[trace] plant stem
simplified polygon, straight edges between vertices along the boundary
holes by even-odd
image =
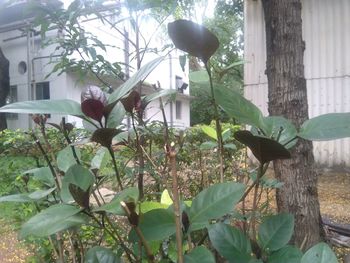
[[[249,187],[245,192],[241,198],[239,202],[243,201],[250,192],[254,187],[260,179],[265,173],[268,167],[269,163],[265,163],[263,166],[262,170],[262,174],[260,178],[257,177],[256,179]]]
[[[172,184],[174,209],[175,218],[176,232],[176,241],[177,247],[178,263],[184,263],[182,248],[182,230],[181,213],[178,188],[177,174],[176,165],[176,151],[171,146],[169,142],[169,129],[167,121],[163,103],[162,98],[159,98],[160,106],[161,111],[163,116],[163,121],[165,129],[164,130],[164,136],[166,156],[170,161],[170,166],[173,186]],[[166,168],[167,158],[165,162],[165,166]]]
[[[78,157],[74,146],[70,144],[72,143],[68,135],[68,133],[66,129],[66,125],[65,118],[64,116],[62,119],[62,128],[63,134],[68,144],[70,145],[74,159],[75,159],[77,164],[80,164],[80,161]]]
[[[110,154],[112,158],[113,168],[114,166],[115,173],[118,183],[119,186],[122,191],[124,189],[121,181],[119,171],[118,169],[116,160],[114,152],[110,146],[108,149]]]
[[[54,177],[57,189],[58,190],[62,189],[61,188],[61,183],[59,177],[56,172],[49,158],[41,144],[39,140],[36,136],[32,130],[31,135],[35,142],[45,159],[53,176]]]
[[[154,262],[154,256],[142,232],[138,226],[131,223],[131,220],[129,219],[129,221],[136,232],[141,242],[145,249],[147,255],[148,261],[149,262]],[[131,218],[132,214],[127,205],[123,202],[121,202],[121,205],[128,217]]]
[[[253,201],[252,212],[250,228],[252,231],[252,237],[253,241],[256,241],[256,216],[258,192],[260,183],[260,178],[263,176],[264,172],[264,164],[261,163],[259,166],[254,190],[254,194]]]
[[[181,212],[179,200],[178,183],[177,179],[176,162],[176,152],[174,149],[170,149],[168,153],[167,154],[169,155],[171,172],[173,184],[172,187],[173,193],[174,211],[175,215],[176,235],[177,252],[178,258],[178,263],[182,263],[184,262],[183,258],[182,245],[182,231],[181,224],[182,226],[181,219]]]
[[[132,124],[134,131],[136,135],[136,140],[137,154],[139,165],[138,179],[139,199],[142,200],[144,195],[144,186],[143,182],[144,172],[144,158],[142,148],[143,143],[143,139],[142,136],[140,137],[136,128],[135,123],[134,115],[132,114],[131,116],[132,120]],[[142,121],[142,115],[139,119]]]
[[[119,241],[119,242],[121,246],[124,250],[130,262],[132,262],[131,255],[135,258],[136,258],[136,255],[126,246],[121,237],[117,231],[114,227],[111,221],[107,215],[105,218],[108,223],[112,229],[116,236]],[[112,235],[112,232],[111,233]]]
[[[297,136],[291,139],[282,145],[285,146],[297,139],[298,137]]]
[[[212,99],[212,103],[214,108],[214,113],[216,129],[218,143],[218,147],[219,149],[218,154],[220,165],[220,182],[224,182],[224,161],[223,156],[224,158],[224,152],[222,134],[222,128],[220,122],[220,118],[218,108],[218,106],[215,99],[214,89],[212,77],[210,69],[207,62],[206,62],[205,67],[207,72],[209,76],[210,86]]]
[[[106,227],[96,218],[96,216],[86,211],[83,212],[88,215],[90,217],[103,229],[111,236],[113,240],[120,244],[121,246],[124,250],[130,262],[133,262],[131,256],[132,255],[133,255],[135,259],[136,257],[133,253],[124,243],[122,239],[117,232],[117,231],[113,231],[113,232]],[[113,230],[114,230],[113,225],[107,216],[106,215],[106,220],[109,224]],[[112,233],[114,232],[116,235],[116,236]]]

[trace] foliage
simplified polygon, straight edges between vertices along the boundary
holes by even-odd
[[[217,85],[213,78],[210,58],[217,48],[215,37],[209,30],[203,30],[213,49],[207,50],[205,45],[191,46],[192,42],[184,41],[178,31],[183,26],[192,28],[196,32],[202,26],[193,26],[192,22],[181,20],[181,27],[174,23],[171,36],[175,40],[175,44],[203,61],[208,75],[207,83],[215,113],[215,123],[211,126],[199,126],[186,133],[169,129],[165,120],[162,125],[145,123],[142,117],[145,104],[153,99],[158,99],[167,94],[158,92],[147,98],[142,98],[134,87],[144,79],[164,57],[158,57],[142,67],[118,89],[108,97],[101,89],[90,90],[83,97],[81,104],[69,101],[47,101],[19,102],[1,108],[0,112],[38,113],[43,114],[70,113],[88,122],[93,126],[92,134],[86,133],[90,140],[83,146],[77,143],[74,132],[64,120],[59,124],[52,124],[61,135],[58,146],[53,147],[48,138],[47,125],[43,116],[36,118],[39,129],[28,133],[40,155],[37,168],[24,172],[20,178],[24,181],[18,190],[0,197],[0,202],[33,203],[37,211],[31,211],[30,217],[21,227],[21,237],[48,237],[53,252],[61,262],[72,260],[91,262],[142,262],[220,262],[224,258],[230,262],[294,262],[307,263],[336,262],[333,252],[327,245],[321,243],[311,248],[303,255],[299,248],[287,245],[293,233],[294,219],[290,214],[261,215],[262,209],[258,206],[262,190],[282,186],[268,181],[265,174],[270,161],[290,157],[289,151],[284,147],[299,137],[306,138],[315,136],[315,127],[322,127],[331,120],[336,124],[335,118],[342,121],[348,115],[326,116],[307,122],[302,130],[297,131],[290,122],[279,117],[264,117],[258,108],[231,89]],[[190,165],[196,156],[191,149],[195,149],[213,163],[213,174],[208,183],[202,181],[197,189],[191,189],[192,183],[188,178],[179,186],[178,170],[185,161]],[[258,161],[258,168],[250,174],[245,171],[233,177],[233,172],[228,167],[241,144],[250,148]],[[220,122],[219,107],[236,120],[253,126],[252,131],[237,131],[237,126],[228,123],[227,128]],[[339,138],[347,135],[345,126],[339,125],[337,131],[317,133],[317,139]],[[235,206],[244,202],[251,192],[253,196],[252,208],[249,213],[245,208]],[[132,130],[126,129],[120,121],[127,115],[131,118]],[[65,18],[70,27],[76,24],[79,12]],[[113,191],[111,200],[101,193],[103,186],[109,186]],[[87,43],[83,41],[80,46],[94,58],[94,53]],[[68,9],[81,10],[80,1],[75,1]],[[124,107],[124,111],[118,110],[118,116],[112,113],[115,107]],[[84,147],[94,149],[84,154]],[[114,123],[113,127],[108,126],[110,122]],[[184,194],[179,195],[179,188]]]
[[[211,59],[211,64],[213,68],[212,74],[215,82],[229,88],[233,88],[238,92],[242,92],[243,82],[243,64],[242,60],[243,48],[243,1],[231,1],[217,0],[213,17],[205,19],[204,24],[214,33],[218,36],[220,43],[219,47],[214,55]],[[191,103],[191,125],[200,124],[209,124],[214,117],[212,102],[209,95],[210,93],[209,86],[196,83],[190,76],[191,86],[190,92],[195,98]],[[190,59],[190,69],[191,73],[199,72],[201,67],[194,59]],[[220,111],[220,119],[226,123],[229,119],[225,112]]]

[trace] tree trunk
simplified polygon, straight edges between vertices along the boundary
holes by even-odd
[[[8,95],[10,90],[9,71],[9,62],[6,58],[2,52],[1,47],[0,49],[0,107],[4,106],[6,103],[6,99]],[[6,115],[5,113],[0,113],[0,131],[1,131],[7,128]]]
[[[305,47],[302,37],[301,0],[262,0],[265,18],[266,35],[267,67],[266,72],[268,80],[268,96],[269,102],[268,107],[270,115],[281,115],[292,121],[298,129],[308,117],[308,111],[306,83],[304,74],[303,55]],[[322,239],[322,233],[319,204],[317,190],[317,175],[314,168],[314,160],[311,141],[299,140],[297,144],[291,151],[292,158],[288,160],[279,160],[274,162],[274,169],[276,177],[284,183],[283,189],[278,190],[276,195],[278,210],[282,212],[291,212],[295,218],[295,230],[292,242],[305,250]]]

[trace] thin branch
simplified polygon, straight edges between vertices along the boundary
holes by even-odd
[[[112,156],[112,161],[115,173],[120,189],[123,190],[124,188],[123,189],[123,184],[122,184],[119,172],[117,165],[117,164],[114,152],[111,147],[108,148],[111,158]]]
[[[215,99],[214,89],[212,77],[210,67],[209,69],[208,63],[205,63],[205,67],[207,72],[209,76],[212,101],[214,107],[214,111],[216,128],[218,142],[218,146],[219,150],[218,154],[220,165],[220,182],[224,182],[224,150],[223,146],[222,129],[219,118],[220,118],[218,108],[218,106]]]
[[[182,228],[180,202],[179,198],[178,185],[177,177],[176,164],[176,153],[175,149],[172,148],[167,154],[168,154],[170,161],[170,165],[172,178],[173,182],[172,189],[173,194],[174,210],[175,215],[176,235],[177,253],[178,259],[178,263],[182,263],[184,262],[182,249]]]

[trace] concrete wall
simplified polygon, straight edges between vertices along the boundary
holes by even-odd
[[[50,82],[50,99],[72,99],[80,102],[80,93],[82,89],[89,85],[94,84],[92,80],[87,79],[82,83],[78,83],[76,77],[69,73],[65,73],[59,76],[53,74],[46,80],[45,76],[52,71],[54,64],[49,64],[50,60],[56,61],[61,58],[46,58],[54,52],[54,46],[50,46],[42,49],[40,36],[32,37],[29,42],[26,36],[17,38],[21,33],[18,29],[0,34],[0,41],[4,54],[10,61],[10,69],[11,85],[17,85],[18,101],[23,101],[35,99],[35,92],[31,91],[28,85],[28,81],[35,83],[46,81]],[[125,43],[124,36],[107,26],[96,20],[82,23],[86,31],[96,35],[100,41],[107,45],[107,52],[97,48],[97,54],[103,55],[105,59],[113,63],[118,62],[122,63],[126,62],[125,51]],[[177,54],[177,51],[173,51],[147,78],[145,82],[151,84],[159,83],[162,89],[176,89],[176,76],[181,77],[188,85],[188,68],[183,73],[178,58],[181,53]],[[171,118],[170,113],[175,114],[175,102],[166,105],[166,111],[169,115],[168,120],[173,119],[174,126],[185,127],[190,127],[189,95],[189,87],[183,93],[178,95],[178,100],[181,100],[181,118],[177,119],[175,115]],[[9,128],[21,128],[25,129],[32,126],[32,122],[27,114],[19,114],[17,120],[8,120]],[[120,31],[124,33],[124,29],[129,32],[129,38],[135,41],[135,35],[127,19],[124,23],[118,24]],[[136,70],[136,60],[132,58],[135,50],[129,45],[130,62],[130,76],[132,76]],[[149,110],[152,119],[162,121],[162,116],[155,112],[156,108],[154,104]],[[143,58],[142,65],[143,65],[161,55],[162,54],[148,54]],[[23,74],[18,73],[18,64],[22,61],[26,62],[28,70]],[[62,117],[57,115],[51,115],[50,122],[60,122]],[[150,46],[154,45],[158,48],[162,48],[165,43],[157,39],[158,42],[152,42]],[[68,120],[81,125],[81,121],[75,117],[67,116]],[[56,31],[51,31],[46,37],[56,37],[58,36]],[[71,57],[81,59],[77,54],[73,53]],[[111,85],[116,88],[115,82]],[[126,71],[126,67],[122,70]],[[141,42],[140,47],[143,47]]]

